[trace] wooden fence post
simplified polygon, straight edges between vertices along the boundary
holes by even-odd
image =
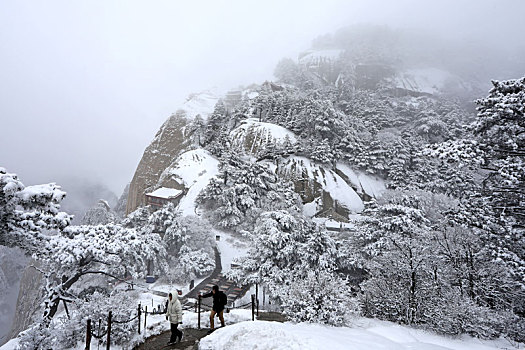
[[[256,315],[259,316],[259,303],[258,290],[259,292],[258,287],[258,283],[256,283],[256,308],[257,312],[256,310]]]
[[[144,333],[146,329],[146,325],[147,311],[147,306],[145,306],[144,321]]]
[[[141,330],[141,305],[139,302],[138,307],[138,334],[140,334]]]
[[[85,350],[90,350],[91,336],[91,319],[88,319],[87,321],[86,338],[86,345]]]
[[[112,315],[112,311],[109,311],[108,317],[107,340],[107,344],[106,349],[109,350],[110,350],[110,339],[111,329]]]
[[[198,300],[198,329],[202,328],[201,327],[201,296],[199,293]]]
[[[252,321],[256,320],[255,319],[255,296],[253,293],[251,296],[251,300],[252,316]]]
[[[101,341],[100,331],[101,329],[101,318],[99,318],[98,331],[98,344],[97,349],[99,349]]]
[[[262,289],[263,297],[263,308],[265,308],[266,303],[265,299],[266,293],[265,295],[266,288],[264,284],[263,286],[263,291]]]

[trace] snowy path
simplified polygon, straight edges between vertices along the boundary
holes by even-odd
[[[190,329],[184,329],[183,332],[184,336],[181,342],[170,346],[167,345],[170,337],[170,331],[165,332],[156,336],[150,338],[144,343],[135,348],[134,350],[150,350],[173,349],[183,349],[187,350],[194,349],[198,349],[198,343],[200,339],[207,335],[207,330],[205,329],[197,330],[199,329],[188,328]]]
[[[217,231],[215,233],[221,235],[222,239],[215,250],[215,268],[211,275],[209,276],[187,293],[181,300],[183,307],[187,308],[193,306],[199,294],[208,293],[213,285],[218,285],[220,289],[227,294],[229,304],[241,297],[249,290],[249,286],[238,286],[232,281],[227,279],[223,274],[223,259],[227,263],[225,271],[229,271],[232,259],[245,251],[237,247],[233,247],[231,235]],[[151,336],[145,340],[145,342],[134,348],[138,350],[169,349],[198,349],[198,340],[206,335],[207,329],[183,328],[185,336],[182,342],[171,346],[166,346],[170,335],[170,331],[166,331],[158,335]],[[203,314],[201,317],[202,327],[206,326],[208,322],[208,314],[203,310],[209,310],[212,302],[211,299],[204,299],[202,305]],[[226,324],[230,318],[235,322],[241,320],[235,313],[225,314]],[[238,312],[252,312],[247,310],[234,310]],[[225,242],[227,237],[230,241],[230,243]],[[245,320],[248,315],[243,315]]]

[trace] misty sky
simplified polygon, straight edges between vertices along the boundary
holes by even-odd
[[[523,44],[525,1],[517,0],[471,1],[390,1],[333,1],[329,0],[315,1],[174,1],[48,1],[0,0],[0,166],[18,174],[26,184],[55,181],[71,176],[90,177],[104,183],[119,195],[126,183],[130,181],[143,152],[164,120],[182,103],[188,94],[215,86],[224,89],[271,79],[275,64],[283,57],[295,58],[300,51],[308,48],[313,38],[348,25],[361,23],[384,24],[399,28],[421,28],[439,33],[442,37],[466,42],[484,38],[499,49],[507,49],[518,43]]]

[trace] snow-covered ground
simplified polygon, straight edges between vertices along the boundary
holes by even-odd
[[[464,89],[470,89],[463,80],[447,71],[435,68],[418,68],[416,69],[408,69],[399,73],[392,79],[392,83],[397,87],[409,90],[422,92],[432,94],[436,94],[442,92],[449,85],[456,86],[460,86]]]
[[[136,334],[131,343],[124,346],[112,345],[111,350],[122,350],[131,349],[135,346],[143,342],[147,338],[164,332],[169,330],[170,324],[165,318],[165,314],[153,315],[148,314],[146,330],[142,330],[141,334]],[[240,322],[251,320],[251,310],[232,310],[224,315],[225,322],[227,326]],[[198,314],[190,311],[183,311],[183,323],[180,328],[184,331],[185,328],[197,328],[198,324]],[[16,337],[0,347],[0,350],[16,350],[19,341]],[[205,328],[209,328],[209,312],[203,312],[201,315],[201,327]],[[144,307],[146,305],[151,305],[151,300],[150,295],[142,295],[139,299]],[[154,296],[154,304],[162,304],[166,299],[158,296]],[[86,344],[80,343],[74,348],[68,350],[83,350]],[[96,340],[93,340],[91,349],[96,348]]]
[[[184,216],[196,214],[195,209],[195,200],[200,192],[207,186],[212,177],[218,175],[218,160],[207,151],[202,149],[195,149],[181,154],[162,174],[159,182],[164,181],[164,178],[168,176],[175,177],[178,181],[182,181],[188,190],[186,194],[179,203],[178,208]]]
[[[372,197],[377,198],[386,190],[386,186],[383,180],[377,177],[369,175],[363,173],[358,171],[354,171],[350,166],[344,163],[340,162],[336,166],[337,169],[347,176],[351,183],[357,188],[358,192],[362,193],[363,192],[367,194]]]
[[[287,139],[292,145],[297,142],[296,138],[293,132],[283,127],[272,123],[260,122],[255,118],[249,118],[242,121],[240,126],[231,131],[230,136],[233,147],[242,148],[251,153],[254,153],[258,150],[263,149],[272,143],[279,144],[283,144]]]
[[[156,291],[168,293],[173,292],[177,290],[181,290],[184,296],[190,291],[189,287],[189,283],[185,284],[170,283],[162,282],[157,282],[150,284],[146,284],[146,288],[151,291]],[[196,286],[209,276],[205,276],[194,280],[194,285]]]
[[[136,335],[129,349],[143,342],[147,338],[164,332],[170,330],[170,323],[165,319],[165,315],[161,314],[162,315],[148,315],[146,331]],[[232,310],[228,313],[224,313],[224,317],[226,325],[231,325],[239,322],[251,320],[251,310]],[[180,328],[183,332],[185,328],[198,328],[198,314],[191,311],[183,311],[183,322]],[[205,328],[209,328],[209,312],[203,312],[201,315],[201,327]],[[111,348],[117,350],[122,349],[116,346],[112,346]],[[83,350],[81,346],[78,350]],[[0,350],[4,350],[2,347]]]
[[[364,350],[479,350],[502,349],[517,349],[504,339],[485,341],[466,336],[455,338],[441,336],[425,331],[402,326],[393,323],[367,319],[358,319],[354,327],[333,327],[316,324],[299,324],[262,321],[247,321],[219,329],[210,335],[202,339],[199,346],[199,350],[218,350],[222,349],[237,350],[251,349],[266,350],[322,350],[327,349],[336,350],[341,349]]]
[[[289,178],[300,178],[305,176],[318,182],[326,192],[330,193],[331,197],[347,208],[352,212],[357,213],[362,212],[364,205],[361,199],[353,188],[340,176],[337,173],[318,164],[305,157],[294,156],[289,158],[279,171],[290,174]],[[312,207],[307,207],[307,212],[310,214],[315,211]]]
[[[326,49],[324,50],[311,50],[305,53],[299,60],[299,64],[309,67],[318,66],[323,60],[330,61],[335,61],[341,54],[344,50],[336,49]]]
[[[193,119],[199,114],[205,121],[207,118],[214,110],[215,105],[222,96],[223,94],[218,91],[218,89],[211,89],[197,93],[191,94],[178,110],[179,111],[184,111],[187,118],[189,119]]]
[[[221,240],[217,241],[217,246],[221,255],[222,272],[225,273],[231,270],[231,264],[235,258],[240,257],[246,255],[248,249],[247,245],[237,238],[225,232],[217,230],[214,230],[214,235],[219,235]]]

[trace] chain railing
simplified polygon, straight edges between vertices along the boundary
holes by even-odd
[[[90,350],[92,337],[99,340],[99,345],[102,343],[104,338],[106,338],[106,349],[109,350],[111,341],[111,328],[112,324],[123,324],[132,322],[138,319],[138,334],[141,334],[142,316],[144,314],[144,320],[143,329],[146,329],[148,314],[152,315],[165,314],[167,310],[167,306],[161,311],[161,305],[158,305],[157,308],[152,308],[152,311],[148,312],[148,306],[143,307],[139,302],[136,315],[126,320],[114,320],[113,318],[112,311],[109,311],[107,319],[107,326],[101,334],[101,326],[102,320],[99,318],[98,331],[93,330],[91,318],[87,320],[86,335],[86,345],[85,350]],[[185,305],[181,310],[188,311],[194,310],[198,315],[198,329],[201,329],[201,313],[212,310],[214,306],[202,303],[202,297],[200,294],[197,301],[191,305]],[[230,306],[225,309],[227,313],[235,309],[252,309],[252,320],[255,320],[255,315],[259,315],[259,304],[255,294],[251,294],[251,302],[236,306]]]

